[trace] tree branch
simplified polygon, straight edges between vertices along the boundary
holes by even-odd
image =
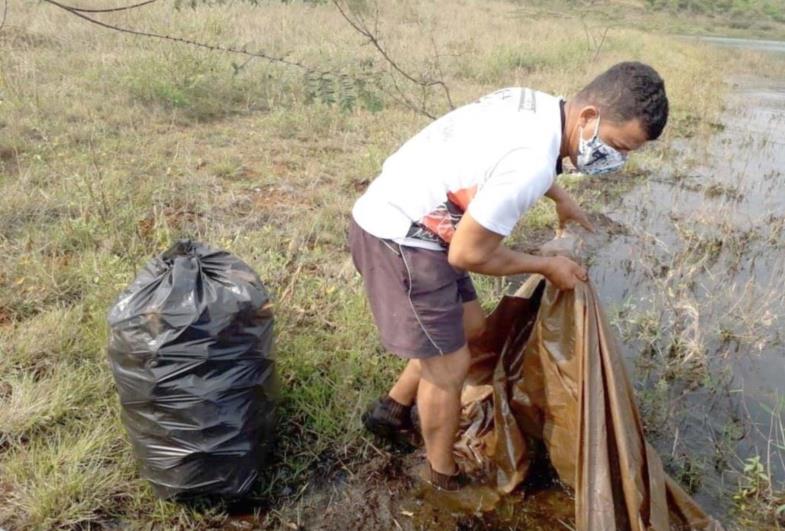
[[[602,36],[602,38],[599,45],[596,50],[595,54],[592,61],[596,61],[601,51],[606,39],[608,32],[610,28],[606,27]]]
[[[147,0],[142,2],[135,4],[114,8],[98,9],[82,8],[74,6],[67,6],[63,4],[62,7],[70,11],[77,11],[83,13],[104,13],[115,12],[133,9],[145,6],[153,3],[159,0]]]
[[[332,2],[346,22],[356,31],[367,40],[393,69],[396,72],[410,82],[419,86],[424,89],[436,86],[440,87],[444,94],[450,109],[455,109],[451,96],[449,88],[445,82],[441,80],[432,80],[415,77],[404,70],[390,55],[380,42],[378,36],[378,31],[373,31],[368,28],[361,16],[357,15],[353,17],[349,14],[350,10],[348,6],[344,6],[342,0],[332,0]],[[415,108],[415,110],[432,117],[424,108]],[[400,94],[400,88],[396,87]]]
[[[249,61],[253,58],[260,58],[269,62],[299,68],[307,74],[328,75],[334,73],[326,70],[320,71],[301,62],[259,51],[249,51],[244,48],[207,43],[186,38],[119,26],[95,18],[87,14],[108,13],[126,11],[149,5],[159,0],[147,0],[114,8],[98,9],[84,8],[66,4],[58,0],[42,0],[52,5],[97,26],[131,35],[169,41],[213,51],[243,55],[249,57]],[[441,87],[450,108],[454,108],[449,88],[442,80],[418,78],[408,73],[393,59],[382,45],[378,36],[378,24],[379,20],[378,5],[374,23],[374,30],[370,30],[364,19],[360,15],[351,16],[348,8],[339,0],[332,0],[341,15],[348,24],[371,44],[397,74],[421,89],[422,103],[418,106],[400,85],[394,74],[388,72],[394,91],[387,90],[381,83],[377,83],[378,88],[389,95],[397,102],[432,119],[436,118],[427,108],[429,89],[433,87]],[[437,55],[435,66],[439,75],[443,76]],[[5,4],[1,28],[5,20],[8,0],[4,0]],[[247,62],[235,69],[235,73],[245,66]]]
[[[261,58],[273,63],[277,63],[296,67],[306,71],[313,72],[313,69],[297,61],[288,60],[284,57],[275,56],[261,52],[253,52],[229,46],[215,45],[184,38],[116,26],[85,15],[82,9],[63,4],[56,0],[42,0],[89,22],[105,28],[114,30],[123,33],[185,44],[213,51],[220,51],[228,53],[242,54],[242,55]],[[127,6],[122,9],[129,9],[135,7],[139,7],[151,3],[156,0],[150,0],[134,6]]]

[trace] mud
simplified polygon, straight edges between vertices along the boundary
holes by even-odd
[[[441,529],[475,530],[488,529],[574,529],[574,501],[569,493],[559,485],[547,463],[538,463],[530,481],[513,494],[503,497],[487,486],[478,485],[460,493],[445,493],[436,491],[422,480],[424,457],[422,451],[405,454],[382,449],[378,456],[351,473],[336,468],[319,484],[307,486],[279,511],[267,512],[267,508],[257,507],[256,511],[237,509],[222,529],[252,529],[339,530],[359,529],[377,531],[398,529],[407,531]],[[260,510],[267,515],[260,518]]]

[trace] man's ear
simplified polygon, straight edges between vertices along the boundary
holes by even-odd
[[[578,123],[579,127],[585,128],[589,122],[591,122],[596,119],[599,115],[599,111],[597,107],[593,105],[584,105],[580,110],[578,116]]]

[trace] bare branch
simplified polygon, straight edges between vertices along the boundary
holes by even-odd
[[[86,21],[104,28],[127,34],[173,42],[213,51],[243,55],[250,58],[244,64],[235,67],[235,73],[239,72],[252,58],[260,58],[270,62],[298,68],[309,74],[325,75],[334,73],[328,70],[318,70],[298,61],[288,59],[284,56],[280,56],[258,51],[248,51],[245,47],[241,48],[216,44],[212,44],[181,37],[124,27],[103,21],[88,15],[89,14],[106,13],[131,10],[152,4],[158,0],[148,0],[116,8],[98,9],[84,8],[63,3],[58,0],[42,0]],[[430,88],[438,86],[443,90],[450,108],[454,108],[449,89],[443,81],[413,77],[395,62],[379,41],[378,34],[379,13],[377,8],[374,19],[374,31],[370,30],[363,17],[359,15],[351,16],[347,8],[338,0],[332,0],[346,22],[372,44],[394,71],[408,81],[420,87],[422,103],[418,106],[405,92],[394,75],[389,75],[395,91],[388,91],[381,83],[377,83],[377,87],[399,103],[432,119],[437,118],[426,109]],[[442,76],[437,56],[435,67]]]
[[[213,51],[220,51],[265,59],[270,62],[296,67],[309,72],[316,71],[302,63],[262,52],[253,52],[229,46],[215,45],[184,38],[116,26],[85,15],[81,10],[61,3],[56,0],[42,0],[89,22],[105,28],[133,35],[170,41],[184,44]],[[146,5],[143,3],[136,6]]]
[[[393,85],[398,96],[396,97],[395,95],[388,91],[387,92],[392,98],[410,108],[411,109],[424,115],[431,119],[436,119],[436,116],[432,115],[424,106],[418,106],[409,99],[403,89],[399,86],[398,81],[394,76],[390,76]]]
[[[585,35],[586,39],[587,49],[587,51],[591,51],[593,47],[592,44],[593,38],[590,34],[589,29],[587,25],[585,20],[581,20]]]
[[[434,64],[434,68],[440,78],[444,79],[445,77],[444,72],[441,65],[441,58],[442,56],[439,52],[439,50],[432,30],[430,34],[430,39],[433,51]],[[448,91],[446,94],[449,105],[451,109],[455,108]]]
[[[370,30],[361,16],[356,14],[352,17],[349,13],[350,9],[346,6],[344,6],[342,0],[332,0],[332,2],[346,22],[369,42],[394,70],[408,81],[425,89],[436,86],[441,87],[444,93],[450,108],[454,110],[454,106],[448,86],[441,80],[432,80],[417,78],[405,71],[389,54],[379,41],[378,32]],[[417,110],[429,116],[431,116],[425,109],[419,108]],[[378,24],[378,13],[377,11],[375,26]]]
[[[104,13],[115,12],[133,9],[145,6],[153,3],[159,0],[148,0],[135,4],[114,8],[98,9],[82,8],[74,6],[62,6],[72,11],[76,11],[84,13]]]
[[[610,28],[606,27],[599,45],[596,50],[595,54],[592,61],[596,61],[601,51],[607,36],[608,32]]]

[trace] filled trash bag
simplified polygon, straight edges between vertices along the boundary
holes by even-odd
[[[509,493],[526,478],[533,451],[532,439],[542,441],[560,480],[574,490],[577,530],[721,529],[721,525],[705,513],[664,471],[658,455],[646,442],[633,391],[614,338],[591,283],[581,284],[573,291],[559,291],[540,276],[533,276],[511,297],[506,295],[489,317],[486,333],[470,345],[474,359],[462,397],[463,414],[456,450],[465,465],[488,472],[494,479],[499,492]]]
[[[268,294],[256,273],[248,265],[230,254],[185,239],[148,263],[111,309],[108,317],[111,333],[108,351],[110,364],[120,398],[122,417],[142,473],[160,497],[183,499],[200,496],[237,497],[247,492],[264,465],[274,419],[273,317]]]

